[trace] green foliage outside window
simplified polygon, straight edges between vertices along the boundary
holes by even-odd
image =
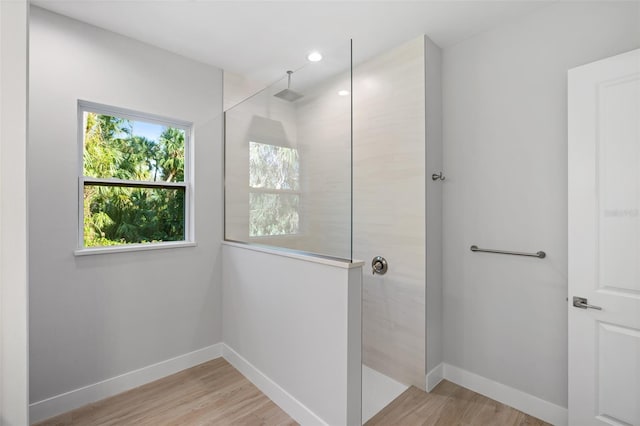
[[[121,184],[115,185],[85,181],[83,194],[84,212],[84,246],[89,247],[139,243],[185,240],[185,187],[146,186]],[[84,112],[84,123],[83,173],[85,177],[147,182],[184,182],[185,148],[185,130],[165,126],[156,138],[151,139],[136,133],[134,129],[139,122],[102,114]]]

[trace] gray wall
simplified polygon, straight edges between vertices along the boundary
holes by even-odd
[[[606,2],[570,3],[551,5],[523,19],[482,34],[444,50],[443,62],[444,118],[444,169],[447,175],[444,192],[444,360],[448,363],[562,406],[567,406],[567,189],[567,69],[640,47],[640,3]],[[549,257],[543,260],[473,253],[468,250],[471,244],[501,249],[531,251],[545,250]]]
[[[31,25],[29,178],[30,228],[30,336],[31,402],[38,401],[222,341],[220,242],[222,236],[222,177],[221,142],[222,74],[220,70],[73,20],[33,7]],[[195,122],[195,223],[197,247],[74,257],[77,239],[78,181],[77,99],[87,100]]]
[[[425,164],[425,198],[426,206],[425,210],[426,228],[426,374],[441,364],[443,360],[442,341],[443,315],[442,308],[443,297],[442,212],[442,196],[444,183],[440,181],[433,181],[431,175],[443,171],[442,104],[442,50],[425,35],[424,39],[425,83],[425,131],[426,135]]]

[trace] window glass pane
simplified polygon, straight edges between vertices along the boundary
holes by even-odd
[[[299,158],[297,150],[280,146],[250,142],[249,152],[250,164],[250,187],[255,188],[262,188],[299,191]]]
[[[95,185],[84,185],[84,246],[88,247],[169,241],[185,241],[185,188],[181,187],[173,188],[144,188]]]
[[[103,114],[84,112],[83,117],[84,142],[83,161],[83,176],[99,178],[115,178],[127,180],[149,181],[184,182],[185,146],[185,130],[134,120],[130,120]]]
[[[262,193],[250,192],[250,237],[296,234],[299,232],[299,197],[297,194],[279,193]]]

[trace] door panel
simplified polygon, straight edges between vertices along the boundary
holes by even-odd
[[[640,49],[573,69],[569,73],[569,327],[569,424],[578,426],[601,425],[640,425]],[[587,298],[588,303],[603,309],[584,309],[573,306],[573,296]]]
[[[636,75],[599,85],[597,96],[600,101],[597,121],[599,128],[598,143],[599,151],[598,156],[599,206],[599,287],[630,291],[640,295],[640,170],[638,166],[640,159],[640,117],[640,77]]]
[[[637,355],[640,347],[640,330],[599,323],[598,336],[598,379],[599,385],[597,414],[607,420],[613,420],[623,424],[637,424],[637,406],[640,402],[640,382],[638,374],[632,373],[640,371],[640,359]]]

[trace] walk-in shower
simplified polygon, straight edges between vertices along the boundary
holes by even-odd
[[[384,53],[353,61],[350,46],[323,52],[323,61],[306,65],[225,112],[225,236],[227,240],[340,259],[349,262],[363,259],[362,301],[363,423],[411,385],[426,389],[426,372],[439,363],[439,334],[428,332],[430,320],[436,330],[439,324],[439,250],[427,259],[429,233],[433,247],[439,247],[441,180],[432,180],[430,173],[442,170],[439,143],[439,50],[424,36]]]

